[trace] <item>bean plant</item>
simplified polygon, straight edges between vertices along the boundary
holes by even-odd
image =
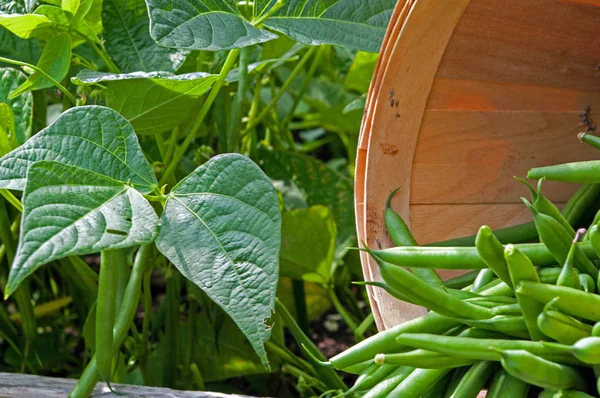
[[[296,392],[307,397],[346,389],[345,384],[332,369],[316,368],[285,345],[283,323],[298,345],[324,359],[306,335],[309,322],[333,305],[359,340],[373,324],[347,283],[360,275],[356,253],[345,249],[355,241],[351,182],[358,129],[371,74],[395,0],[257,0],[253,1],[209,0],[1,0],[0,7],[0,233],[2,265],[0,285],[8,304],[0,307],[0,335],[4,370],[79,377],[71,396],[88,396],[98,381],[228,391],[220,382],[233,377],[256,375],[243,380],[266,395],[269,372],[280,370],[296,381]]]

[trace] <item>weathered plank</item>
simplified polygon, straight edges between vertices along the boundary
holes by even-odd
[[[67,397],[77,381],[73,379],[56,378],[22,374],[0,373],[0,397],[5,398],[62,398]],[[230,398],[251,398],[247,396],[223,394],[219,393],[195,391],[180,391],[164,388],[149,387],[119,384],[112,384],[114,390],[126,396],[138,398]],[[117,395],[111,392],[108,388],[105,383],[98,383],[93,393],[92,397],[117,397]]]

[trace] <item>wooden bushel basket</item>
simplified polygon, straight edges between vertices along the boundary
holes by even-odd
[[[408,223],[420,244],[474,234],[482,223],[497,229],[527,221],[532,217],[518,199],[528,193],[512,176],[525,177],[528,168],[564,162],[600,158],[600,152],[578,142],[576,134],[582,130],[579,115],[588,107],[600,126],[600,0],[399,0],[389,25],[369,92],[358,147],[355,188],[358,237],[373,248],[380,239],[385,248],[391,246],[382,221],[386,198],[393,189],[403,186],[391,204]],[[424,313],[425,309],[397,301],[378,288],[368,287],[371,305],[379,329],[384,329]],[[546,182],[543,191],[560,206],[578,187],[571,184]],[[381,280],[377,267],[363,252],[362,263],[366,280]]]

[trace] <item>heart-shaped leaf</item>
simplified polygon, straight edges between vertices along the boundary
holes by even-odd
[[[84,70],[73,79],[74,84],[89,84],[102,82],[107,88],[106,93],[106,102],[108,106],[116,110],[128,120],[138,134],[154,134],[166,131],[186,121],[196,114],[202,101],[201,96],[209,90],[219,76],[199,72],[180,75],[175,75],[164,72],[136,72],[125,74],[110,74]]]
[[[397,0],[331,0],[325,1],[303,0],[288,0],[283,7],[278,10],[265,22],[266,26],[282,33],[301,43],[310,45],[327,44],[332,44],[370,52],[378,52]],[[275,5],[276,0],[255,0],[255,9],[262,15]]]
[[[18,286],[21,281],[40,266],[51,261],[73,255],[80,255],[93,253],[106,249],[116,249],[140,245],[153,241],[158,231],[158,218],[152,207],[140,193],[123,183],[89,170],[52,161],[42,161],[34,164],[29,168],[23,202],[24,208],[16,257],[13,261],[5,291],[5,296],[10,295]]]
[[[148,71],[164,71],[175,72],[184,61],[189,51],[165,48],[160,46],[150,37],[149,28],[149,20],[147,10],[144,2],[132,2],[124,0],[103,0],[102,19],[104,23],[104,32],[103,36],[107,52],[123,72]]]
[[[159,45],[174,48],[217,51],[243,47],[276,39],[276,35],[265,30],[256,28],[243,18],[233,0],[147,0],[150,19],[150,33],[152,37]]]
[[[61,81],[67,74],[71,63],[71,39],[68,33],[64,33],[49,40],[46,44],[37,65],[41,69],[57,81]],[[55,85],[42,74],[37,71],[28,77],[27,81],[20,86],[9,95],[10,100],[26,92],[52,87]]]
[[[263,344],[269,338],[270,330],[265,324],[273,310],[278,274],[278,262],[280,243],[281,217],[277,195],[270,181],[252,161],[240,155],[227,154],[215,157],[197,169],[177,185],[169,195],[162,217],[162,227],[156,242],[158,248],[179,270],[183,275],[198,286],[230,316],[249,340],[263,363],[269,366]]]
[[[19,144],[24,143],[29,137],[31,133],[31,129],[33,113],[33,98],[31,93],[27,93],[14,99],[8,99],[8,94],[24,83],[28,79],[24,74],[12,68],[0,68],[0,103],[5,103],[11,108],[14,119],[14,125],[15,129],[14,133]]]
[[[24,190],[26,181],[27,171],[34,162],[45,160],[56,161],[92,171],[133,187],[142,193],[148,193],[154,190],[158,184],[156,178],[142,152],[137,138],[130,124],[121,115],[109,108],[98,106],[74,107],[65,112],[52,124],[30,139],[26,143],[0,159],[0,188]]]

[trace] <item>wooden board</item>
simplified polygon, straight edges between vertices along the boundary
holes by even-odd
[[[600,104],[600,92],[569,89],[501,82],[437,78],[434,83],[427,105],[428,110],[510,111],[516,110],[521,111],[554,112],[582,112],[589,104]],[[600,71],[597,78],[600,79]]]
[[[549,86],[591,91],[600,91],[600,79],[596,67],[599,63],[600,45],[599,35],[600,7],[585,4],[569,3],[552,0],[506,0],[500,1],[478,0],[472,2],[459,23],[440,65],[438,77],[486,81],[516,82],[531,85]]]
[[[376,101],[376,108],[371,126],[365,126],[370,129],[369,140],[369,148],[374,145],[383,146],[387,150],[379,152],[369,150],[364,178],[364,197],[356,197],[357,212],[363,211],[365,231],[358,231],[359,239],[364,238],[368,245],[374,245],[376,240],[385,234],[381,216],[386,199],[379,195],[369,195],[368,192],[388,192],[400,185],[410,186],[410,173],[416,139],[427,100],[439,62],[456,24],[469,1],[463,0],[441,4],[432,0],[416,0],[403,26],[394,46]],[[373,299],[384,319],[376,320],[379,328],[385,328],[424,313],[424,309],[416,307],[407,307],[380,291],[374,291]],[[377,267],[363,255],[363,269],[368,280],[380,280]],[[404,216],[408,216],[408,196],[401,205],[400,213]],[[397,178],[391,181],[387,176],[390,170],[396,170]],[[408,82],[400,87],[397,82]]]
[[[0,397],[5,398],[65,398],[71,391],[78,380],[37,376],[33,375],[21,374],[0,373]],[[147,398],[249,398],[251,397],[232,394],[232,395],[218,393],[197,391],[179,391],[166,388],[137,386],[120,384],[111,384],[114,390],[126,396],[138,398],[144,397]],[[115,397],[119,396],[110,391],[105,383],[98,383],[93,393],[92,397]]]
[[[536,112],[456,111],[426,111],[415,152],[410,189],[411,204],[486,203],[520,203],[519,196],[526,193],[521,184],[514,180],[513,176],[525,177],[528,169],[533,167],[554,164],[559,158],[561,162],[600,159],[600,151],[579,142],[576,136],[583,129],[578,125],[579,117],[577,112],[556,113]],[[573,185],[555,182],[546,182],[544,192],[553,201],[566,201],[577,188]]]

